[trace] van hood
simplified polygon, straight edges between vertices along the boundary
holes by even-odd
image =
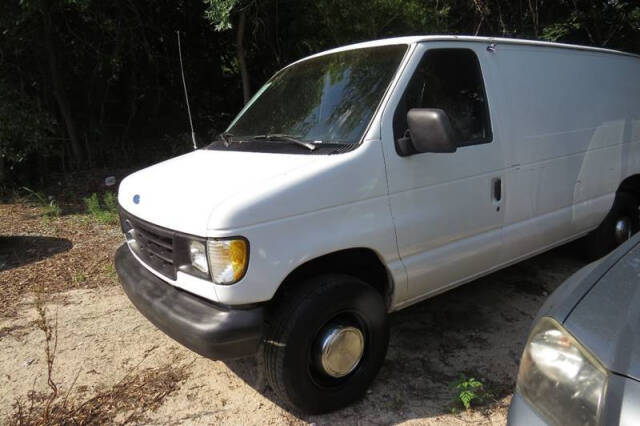
[[[578,303],[565,321],[565,327],[601,361],[608,370],[640,381],[640,243],[640,234],[618,249],[629,251],[608,270]],[[627,245],[635,245],[630,251]]]
[[[142,219],[157,225],[188,234],[205,236],[210,223],[211,213],[220,205],[230,198],[250,189],[252,193],[269,186],[272,179],[282,176],[316,162],[326,160],[327,156],[319,156],[229,151],[198,150],[191,153],[171,159],[131,174],[122,181],[119,188],[118,200],[122,208]]]

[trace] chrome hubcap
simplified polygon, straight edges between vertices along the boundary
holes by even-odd
[[[352,326],[336,325],[327,328],[320,336],[319,341],[319,362],[321,370],[328,375],[335,378],[340,378],[345,376],[352,372],[357,366],[362,358],[364,350],[364,336],[360,329]]]
[[[618,244],[620,244],[627,240],[631,237],[631,222],[628,217],[624,217],[617,220],[615,227],[615,239]]]

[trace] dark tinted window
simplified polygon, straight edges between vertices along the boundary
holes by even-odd
[[[307,141],[320,140],[326,142],[358,143],[407,49],[407,45],[392,45],[359,49],[325,55],[293,65],[273,77],[262,89],[258,97],[228,130],[236,137],[280,133],[288,134]]]
[[[434,49],[426,52],[408,86],[394,116],[394,131],[396,139],[402,137],[407,129],[406,113],[412,108],[436,108],[444,110],[447,114],[456,133],[457,141],[459,146],[491,142],[491,130],[488,109],[480,66],[477,58],[474,52],[468,49]]]

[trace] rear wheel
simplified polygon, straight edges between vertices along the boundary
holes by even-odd
[[[585,253],[590,260],[594,260],[603,256],[629,239],[632,235],[638,231],[639,220],[638,201],[636,197],[628,193],[617,193],[612,208],[601,224],[593,231],[585,237]]]
[[[321,413],[341,408],[361,397],[377,374],[385,358],[389,335],[386,308],[382,297],[374,288],[353,277],[345,275],[325,275],[308,280],[280,300],[274,307],[268,324],[263,352],[265,373],[270,386],[288,405],[307,413]]]

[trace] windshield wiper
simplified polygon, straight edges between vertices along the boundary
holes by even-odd
[[[304,141],[293,136],[285,134],[264,134],[262,135],[255,135],[250,137],[249,139],[254,140],[279,141],[284,141],[294,143],[298,145],[302,146],[312,151],[316,149],[316,145],[312,143]]]

